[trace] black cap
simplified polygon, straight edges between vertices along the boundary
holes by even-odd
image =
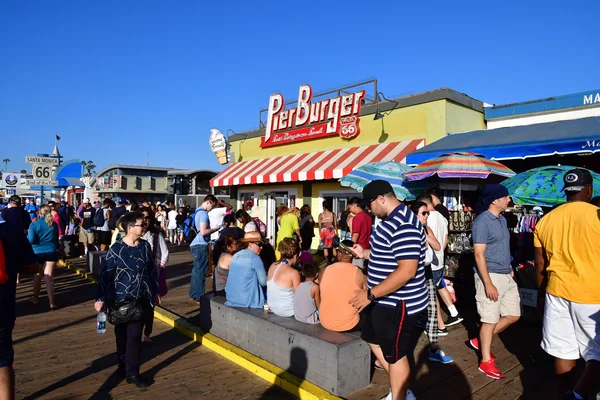
[[[9,203],[10,202],[20,205],[22,201],[20,196],[16,195],[12,195],[9,199]]]
[[[575,192],[581,191],[586,185],[593,185],[593,179],[591,173],[587,169],[577,168],[566,172],[563,179],[564,181],[564,191]]]
[[[390,193],[394,193],[393,189],[390,183],[386,181],[382,180],[373,180],[363,188],[363,198],[367,203],[367,205],[378,197],[378,196],[383,195]]]

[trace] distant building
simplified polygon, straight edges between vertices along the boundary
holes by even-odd
[[[210,188],[210,181],[219,173],[211,170],[171,170],[168,172],[169,184],[169,200],[174,202],[179,205],[185,200],[190,207],[195,208],[201,204],[203,198],[208,194],[214,194],[225,201],[229,202],[230,192],[230,188],[226,187]]]
[[[124,197],[129,200],[157,202],[163,202],[167,201],[169,193],[168,182],[168,172],[173,168],[114,164],[104,168],[91,180],[91,184],[94,189],[95,197],[93,201],[103,200],[108,194],[112,197]]]

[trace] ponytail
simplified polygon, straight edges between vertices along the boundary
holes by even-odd
[[[50,206],[48,205],[42,205],[39,210],[42,217],[44,217],[46,222],[47,223],[49,227],[51,227],[53,223],[53,218]]]

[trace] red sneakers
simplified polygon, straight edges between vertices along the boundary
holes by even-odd
[[[504,376],[497,368],[493,361],[488,361],[486,362],[481,362],[478,369],[489,377],[495,379],[500,379],[504,378]]]
[[[478,338],[474,338],[469,340],[469,344],[476,350],[480,351],[480,347]],[[490,361],[495,363],[496,361],[496,357],[490,351]]]

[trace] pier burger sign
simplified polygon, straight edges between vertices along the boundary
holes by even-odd
[[[310,85],[300,85],[297,107],[286,110],[283,96],[279,94],[274,94],[270,96],[265,136],[261,139],[261,147],[269,147],[322,138],[338,135],[344,139],[349,140],[359,135],[360,131],[359,124],[359,118],[362,102],[366,94],[365,90],[354,93],[347,94],[313,103],[312,98],[312,89]]]

